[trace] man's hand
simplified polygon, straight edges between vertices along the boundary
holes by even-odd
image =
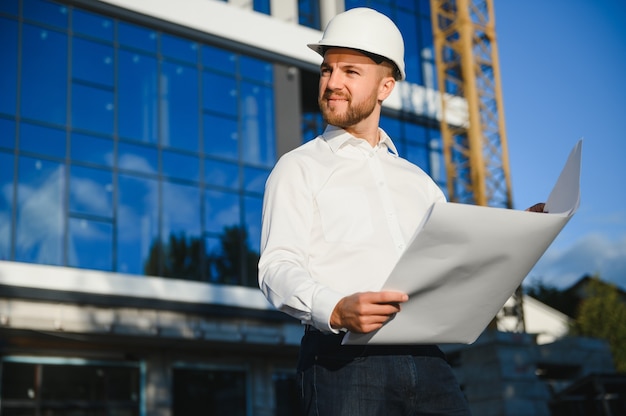
[[[400,292],[388,291],[380,292],[366,292],[358,293],[342,298],[338,303],[333,311],[330,320],[331,328],[340,329],[344,328],[356,333],[368,333],[380,328],[396,314],[401,311],[400,304],[408,300],[408,295]]]
[[[545,203],[538,203],[526,209],[526,211],[533,212],[544,212]]]

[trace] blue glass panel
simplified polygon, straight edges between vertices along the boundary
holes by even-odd
[[[204,115],[204,151],[206,154],[233,160],[238,160],[238,126],[236,121],[232,119],[209,115]]]
[[[67,82],[67,35],[30,25],[24,24],[23,31],[21,98],[21,115],[25,118],[32,118],[62,125],[66,124]]]
[[[162,66],[161,85],[162,89],[161,94],[162,126],[162,145],[199,152],[199,119],[198,72],[195,68],[179,64],[164,62]]]
[[[119,133],[121,137],[130,138],[149,143],[157,143],[158,115],[158,89],[157,62],[155,58],[137,53],[120,50],[118,57],[119,86],[118,91],[118,107]]]
[[[203,93],[203,108],[207,110],[222,114],[237,116],[238,104],[237,87],[236,82],[233,76],[227,76],[209,72],[203,72],[203,83],[202,87]]]
[[[244,201],[245,207],[245,214],[246,228],[248,240],[248,247],[258,254],[260,250],[261,227],[262,205],[262,197],[245,197]]]
[[[75,133],[74,132],[71,136],[70,156],[73,161],[93,164],[110,167],[113,166],[114,154],[114,142],[111,140],[93,136]]]
[[[0,152],[0,189],[4,190],[0,194],[0,260],[10,260],[11,247],[10,246],[12,215],[13,189],[14,167],[13,162],[14,158],[12,154]]]
[[[70,167],[70,188],[69,209],[71,213],[78,214],[86,214],[110,218],[112,215],[113,176],[111,171],[75,166]]]
[[[199,181],[199,160],[197,156],[190,156],[174,152],[164,151],[162,153],[163,175],[168,177],[194,181]]]
[[[114,97],[112,91],[74,83],[72,85],[72,126],[76,129],[82,129],[109,135],[113,135],[114,123]]]
[[[0,18],[0,61],[3,63],[0,66],[0,91],[3,91],[0,95],[0,113],[15,114],[17,95],[17,66],[18,26],[16,21]]]
[[[0,11],[17,17],[19,10],[18,0],[2,0],[4,1],[0,1]]]
[[[320,24],[320,15],[319,0],[298,0],[299,24],[305,26],[315,29],[321,29]]]
[[[131,24],[123,22],[118,22],[118,35],[119,43],[123,46],[141,50],[148,52],[155,53],[157,52],[157,42],[158,36],[156,31]]]
[[[402,8],[409,11],[415,12],[416,10],[416,1],[420,1],[418,0],[395,0],[395,4],[400,8]]]
[[[23,0],[23,15],[26,20],[33,20],[37,22],[60,27],[61,28],[67,28],[68,10],[66,6],[46,1],[38,0]]]
[[[161,51],[163,56],[193,64],[197,63],[198,51],[198,43],[189,40],[166,34],[161,34]]]
[[[405,123],[405,132],[406,130],[405,136],[408,141],[415,142],[423,144],[427,143],[428,138],[428,134],[427,129],[425,126],[412,123]]]
[[[66,135],[64,130],[25,123],[21,123],[20,128],[19,147],[22,152],[29,152],[56,157],[61,159],[65,158],[66,152]]]
[[[231,51],[211,46],[204,45],[202,48],[202,63],[204,67],[214,69],[229,74],[235,74],[237,69],[236,67],[237,63],[237,55]]]
[[[0,148],[4,148],[13,149],[15,145],[15,124],[14,120],[5,119],[0,117]]]
[[[445,161],[443,153],[443,146],[440,129],[435,128],[427,128],[427,136],[431,138],[427,142],[427,146],[429,150],[430,158],[430,174],[437,183],[447,192],[446,185],[446,174]]]
[[[420,13],[429,17],[430,17],[430,9],[431,11],[430,4],[430,0],[417,0],[419,4],[419,7]]]
[[[397,119],[386,116],[381,116],[380,123],[381,128],[385,131],[392,140],[397,149],[399,155],[404,157],[406,153],[405,150],[405,142],[402,138],[401,132],[402,130],[402,126],[401,122]]]
[[[270,0],[254,0],[253,3],[253,10],[264,14],[271,15]]]
[[[19,162],[17,201],[17,213],[15,255],[15,260],[25,262],[56,265],[63,265],[63,238],[64,208],[63,201],[65,168],[62,164],[28,157],[20,157]]]
[[[72,68],[72,75],[74,79],[100,84],[106,86],[113,87],[114,77],[114,51],[112,47],[98,42],[94,42],[73,37]]]
[[[75,267],[108,271],[113,271],[113,229],[112,224],[108,223],[76,218],[69,218],[69,225],[68,266]]]
[[[418,31],[419,27],[416,15],[402,12],[399,12],[395,20],[403,36],[405,47],[405,69],[407,76],[407,80],[417,83],[422,83],[421,59],[418,40]]]
[[[156,148],[151,147],[120,142],[118,145],[118,166],[121,169],[151,174],[158,174],[158,152]]]
[[[273,89],[269,87],[265,87],[250,83],[242,82],[242,102],[241,106],[242,144],[242,153],[244,161],[249,163],[260,164],[268,166],[273,166],[276,156],[275,148],[274,107]]]
[[[217,263],[218,259],[223,258],[222,240],[221,238],[211,237],[206,237],[204,240],[206,261],[208,263],[206,280],[213,283],[221,283],[221,271]]]
[[[428,15],[420,20],[421,38],[421,43],[423,48],[427,48],[434,49],[434,41],[432,29],[432,24],[430,20]]]
[[[163,214],[162,233],[164,240],[170,235],[184,235],[188,238],[195,237],[199,237],[201,233],[200,206],[200,191],[198,187],[172,183],[166,181],[162,183],[163,189],[163,195],[162,202]]]
[[[406,143],[406,153],[405,157],[411,162],[415,164],[421,168],[428,173],[430,172],[429,155],[427,150],[424,145],[417,145],[413,143]]]
[[[199,280],[202,274],[201,257],[203,253],[200,218],[200,189],[196,187],[163,182],[163,198],[162,205],[163,209],[162,240],[164,247],[164,253],[161,274],[165,276],[188,279]]]
[[[118,188],[117,231],[117,254],[117,263],[116,268],[119,272],[135,274],[144,274],[144,267],[148,262],[150,253],[158,239],[158,184],[156,180],[141,178],[120,174],[118,178]]]
[[[273,82],[273,67],[271,63],[261,60],[245,56],[241,56],[240,61],[240,72],[243,78],[251,80],[255,80],[263,83],[272,84]]]
[[[205,193],[205,224],[207,232],[219,233],[223,232],[225,227],[236,226],[240,224],[240,210],[239,197],[237,194],[206,190]]]
[[[262,194],[264,192],[265,184],[266,180],[269,175],[269,170],[265,169],[261,169],[246,167],[244,170],[244,190],[250,192],[254,192]]]
[[[75,34],[80,34],[106,41],[113,42],[114,32],[114,23],[112,19],[96,14],[77,9],[73,9],[72,22],[73,30]]]
[[[235,190],[239,188],[239,168],[238,164],[206,159],[204,166],[205,182],[210,185],[230,188]]]

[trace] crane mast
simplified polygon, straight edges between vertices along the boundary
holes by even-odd
[[[441,129],[446,170],[448,197],[450,201],[477,205],[512,208],[511,186],[498,55],[495,31],[493,0],[431,0],[431,11],[434,40],[437,80],[442,99]],[[451,125],[446,114],[452,109],[451,100],[461,96],[467,105],[467,121],[458,125]],[[516,319],[516,331],[521,332],[525,330],[522,303],[521,285],[514,295],[515,306],[511,309]],[[498,324],[494,321],[489,327],[493,328]]]

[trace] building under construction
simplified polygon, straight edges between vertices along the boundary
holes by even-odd
[[[321,133],[324,127],[317,105],[319,56],[304,45],[320,40],[322,27],[338,12],[360,6],[374,7],[396,21],[405,39],[407,77],[384,104],[381,125],[394,140],[400,154],[426,170],[454,202],[512,208],[508,162],[491,1],[391,0],[59,0],[4,0],[0,2],[0,373],[0,415],[138,415],[184,416],[199,414],[264,416],[296,414],[294,367],[302,331],[300,323],[271,308],[256,286],[264,182],[279,156]],[[524,333],[522,298],[518,293],[507,312],[514,320],[512,332],[488,332],[473,349],[448,349],[472,407],[482,414],[513,415],[522,399],[507,406],[506,382],[486,389],[485,380],[472,382],[471,367],[461,365],[473,354],[501,370],[492,346],[499,343],[519,353],[535,342]],[[592,371],[612,368],[605,344],[587,343],[585,360],[558,363],[571,371],[560,379],[573,379]],[[521,372],[527,385],[537,377],[538,358],[546,355],[534,350]],[[548,415],[546,383],[531,400],[535,415]]]

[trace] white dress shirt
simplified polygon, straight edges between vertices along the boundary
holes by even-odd
[[[381,128],[379,145],[373,147],[365,140],[356,138],[340,128],[329,126],[324,134],[282,156],[267,180],[264,199],[259,274],[259,285],[266,297],[276,308],[324,331],[337,332],[330,327],[329,320],[335,305],[345,296],[358,292],[379,290],[432,203],[445,201],[444,194],[429,176],[418,167],[399,157],[392,141]]]

